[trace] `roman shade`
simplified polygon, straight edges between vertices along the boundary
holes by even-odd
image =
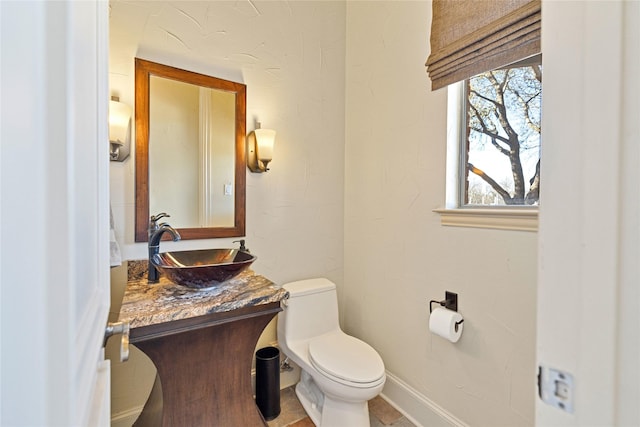
[[[458,81],[466,79],[483,72],[504,66],[527,57],[540,53],[541,7],[541,0],[432,0],[432,20],[430,41],[431,53],[427,61],[427,71],[432,82],[432,90],[438,89]]]

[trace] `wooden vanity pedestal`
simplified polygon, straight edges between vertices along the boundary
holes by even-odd
[[[278,302],[241,309],[132,329],[130,341],[147,354],[156,366],[162,387],[163,407],[162,426],[267,426],[254,400],[251,379],[251,370],[253,355],[259,336],[270,321],[281,309]]]

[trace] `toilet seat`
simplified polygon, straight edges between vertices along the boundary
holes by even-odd
[[[339,383],[356,387],[373,387],[385,379],[384,365],[378,353],[366,343],[354,337],[341,333],[332,333],[323,335],[312,340],[309,344],[309,358],[313,366],[325,376]]]

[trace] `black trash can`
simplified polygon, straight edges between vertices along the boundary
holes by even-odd
[[[274,420],[280,413],[280,371],[279,350],[275,347],[266,347],[256,351],[256,403],[263,416],[266,421]]]

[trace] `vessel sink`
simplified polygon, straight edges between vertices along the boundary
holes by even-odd
[[[202,250],[176,251],[156,254],[151,259],[152,264],[170,280],[175,283],[191,288],[201,289],[213,287],[231,279],[249,267],[258,258],[252,254],[236,249],[206,249]]]

